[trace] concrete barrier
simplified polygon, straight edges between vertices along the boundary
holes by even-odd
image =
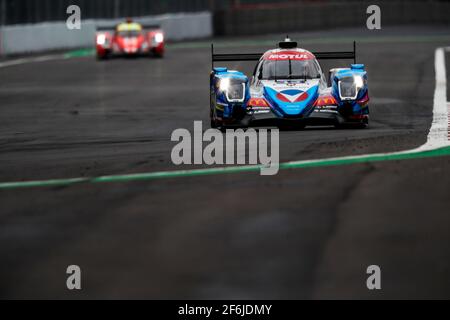
[[[359,1],[347,2],[309,2],[289,4],[285,7],[274,7],[266,6],[259,9],[251,8],[233,9],[214,12],[214,34],[218,36],[226,36],[249,35],[269,33],[277,33],[338,28],[343,27],[365,27],[368,16],[366,12],[367,8],[372,2]],[[375,1],[381,8],[382,26],[412,24],[445,25],[450,25],[450,2],[446,1]]]
[[[99,25],[110,25],[124,21],[123,19],[118,19],[114,20],[83,20],[81,30],[68,30],[65,22],[52,22],[29,25],[20,25],[6,26],[0,29],[0,55],[5,55],[74,48],[88,47],[93,46],[96,27]],[[137,21],[146,24],[157,24],[162,27],[166,35],[166,39],[174,41],[210,37],[213,31],[212,24],[212,14],[208,12],[194,13],[168,14],[159,16],[141,17],[134,19]]]

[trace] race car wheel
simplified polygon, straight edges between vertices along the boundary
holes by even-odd
[[[356,125],[356,128],[360,129],[364,129],[368,127],[370,125],[367,123],[363,122],[361,123]]]
[[[357,128],[362,129],[364,129],[368,127],[369,125],[369,118],[367,117],[363,119],[357,126]]]
[[[342,123],[344,124],[339,123],[335,124],[335,128],[338,129],[364,129],[368,127],[369,125],[368,121],[363,121],[365,122],[353,123]]]
[[[102,61],[107,60],[109,57],[110,56],[106,54],[104,55],[97,55],[97,60]]]
[[[215,114],[213,100],[214,99],[212,95],[210,98],[210,127],[214,129],[218,128],[219,126],[218,122],[215,117]]]
[[[306,125],[302,123],[297,123],[295,124],[281,124],[278,126],[280,130],[285,131],[300,131],[305,129]]]

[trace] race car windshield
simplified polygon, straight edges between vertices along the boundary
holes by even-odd
[[[261,79],[266,80],[289,79],[317,79],[321,77],[319,68],[315,60],[292,60],[264,60],[260,68],[260,75]]]
[[[130,30],[132,31],[126,30],[128,31],[120,31],[118,32],[118,36],[126,38],[132,38],[140,36],[141,32],[136,30]]]

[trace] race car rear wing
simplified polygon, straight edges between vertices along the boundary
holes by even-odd
[[[148,29],[152,30],[161,29],[161,26],[159,25],[147,25],[143,24],[142,27],[144,29]]]
[[[116,26],[108,26],[102,25],[104,26],[97,26],[96,29],[97,32],[106,31],[114,31],[116,28]]]
[[[105,25],[97,26],[96,28],[97,32],[105,31],[109,31],[113,32],[116,30],[117,26],[117,24],[113,25]],[[160,25],[147,25],[143,24],[142,27],[143,30],[156,30],[161,29]]]
[[[256,53],[234,54],[218,54],[214,52],[214,46],[212,43],[211,46],[212,68],[214,69],[215,62],[245,61],[259,61],[263,55],[263,53]],[[319,52],[312,52],[317,59],[322,60],[353,59],[353,63],[356,64],[356,43],[354,40],[353,45],[353,51]]]

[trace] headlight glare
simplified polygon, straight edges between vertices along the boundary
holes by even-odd
[[[354,80],[355,84],[358,89],[362,88],[364,85],[364,80],[361,76],[357,75],[354,78]]]
[[[106,43],[106,38],[105,34],[101,34],[97,36],[97,44],[100,45],[105,45]]]
[[[220,82],[219,87],[220,91],[224,92],[227,91],[230,85],[230,79],[226,78],[225,79],[221,79]]]
[[[156,33],[154,37],[155,42],[158,43],[162,43],[164,40],[164,35],[161,33]]]

